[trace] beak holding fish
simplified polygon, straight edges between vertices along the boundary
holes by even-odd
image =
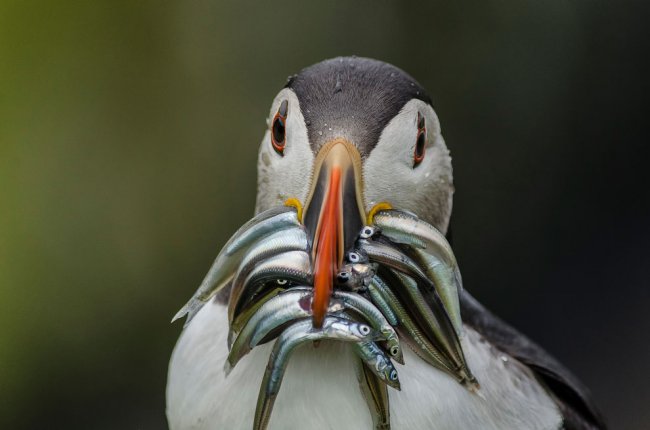
[[[187,315],[187,325],[201,307],[223,289],[230,288],[228,311],[230,329],[228,358],[224,366],[227,373],[250,351],[258,345],[276,339],[260,389],[254,424],[255,429],[266,429],[292,351],[300,345],[311,341],[316,347],[320,341],[338,341],[350,343],[357,362],[356,366],[361,390],[377,425],[389,422],[388,387],[400,390],[399,378],[393,360],[403,365],[402,342],[412,348],[421,359],[446,373],[473,392],[479,387],[465,359],[460,340],[462,333],[458,294],[462,284],[456,260],[444,235],[412,213],[393,208],[387,203],[377,204],[368,211],[364,210],[363,182],[359,152],[349,141],[338,138],[323,145],[315,160],[311,189],[305,203],[291,197],[284,205],[260,213],[238,230],[223,248],[196,293],[173,320]]]

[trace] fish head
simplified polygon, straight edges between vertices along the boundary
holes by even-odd
[[[336,275],[336,279],[335,281],[337,286],[348,290],[355,291],[365,290],[365,289],[375,274],[376,269],[374,264],[360,263],[348,263],[341,268]]]

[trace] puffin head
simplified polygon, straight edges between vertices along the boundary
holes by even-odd
[[[295,204],[312,239],[314,279],[314,325],[321,325],[329,300],[334,275],[361,229],[375,209],[390,206],[412,212],[446,234],[452,207],[453,186],[451,159],[440,130],[440,124],[429,97],[421,86],[409,75],[395,66],[369,58],[341,57],[317,63],[292,76],[273,101],[268,119],[268,128],[260,145],[258,161],[258,188],[256,208],[258,212],[283,204]]]

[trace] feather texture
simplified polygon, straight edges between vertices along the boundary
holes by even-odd
[[[425,363],[409,350],[404,351],[406,366],[397,365],[403,391],[389,390],[392,430],[441,429],[514,429],[559,429],[562,419],[559,410],[552,399],[527,367],[496,349],[474,330],[468,329],[463,341],[469,363],[481,384],[480,394],[472,394],[447,375]],[[225,306],[212,302],[203,308],[181,335],[170,364],[167,391],[167,414],[171,430],[200,429],[251,429],[259,387],[272,343],[256,347],[226,378],[222,369],[227,353],[227,322]],[[296,351],[288,367],[282,389],[279,394],[269,428],[289,430],[324,429],[373,429],[373,424],[365,402],[358,389],[352,353],[347,345],[323,342],[318,349],[309,344]]]

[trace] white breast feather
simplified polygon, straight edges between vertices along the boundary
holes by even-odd
[[[389,388],[392,430],[434,429],[438,430],[477,429],[486,430],[559,429],[561,424],[561,417],[554,403],[524,366],[495,350],[474,331],[466,328],[463,345],[469,365],[481,384],[480,394],[471,394],[448,376],[426,364],[406,347],[404,352],[405,366],[397,365],[402,388],[401,393]],[[227,312],[224,306],[212,303],[203,308],[181,335],[170,362],[167,390],[167,415],[171,430],[202,429],[247,430],[252,428],[253,417],[260,384],[273,343],[258,347],[242,360],[226,379],[222,368],[227,355]],[[359,390],[353,368],[349,349],[345,344],[324,342],[316,349],[310,343],[298,349],[291,358],[269,425],[270,430],[336,429],[341,430],[373,429],[372,422],[365,402]]]

